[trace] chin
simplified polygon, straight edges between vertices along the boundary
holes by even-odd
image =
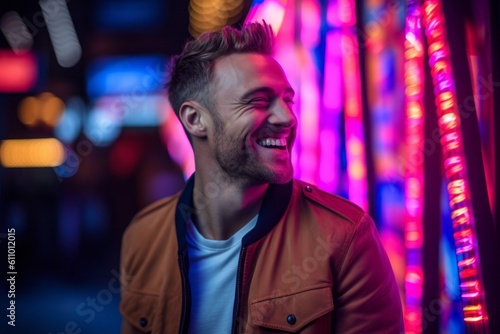
[[[269,181],[266,183],[272,183],[283,184],[289,182],[293,177],[293,168],[288,168],[284,170],[270,170]]]
[[[292,179],[293,175],[293,168],[285,169],[267,168],[262,166],[258,169],[254,169],[251,171],[247,171],[243,174],[239,174],[236,178],[244,185],[251,185],[276,184],[284,184],[288,182]]]
[[[293,174],[292,172],[289,176],[287,175],[279,175],[279,176],[274,183],[283,184],[288,183],[293,178]]]

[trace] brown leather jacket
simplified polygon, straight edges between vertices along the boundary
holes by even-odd
[[[403,320],[399,294],[393,272],[373,222],[365,212],[349,201],[296,180],[283,185],[270,184],[263,202],[256,227],[243,238],[238,269],[233,321],[233,333],[275,333],[279,332],[322,333],[403,333]],[[184,236],[186,219],[192,211],[193,176],[182,193],[152,204],[137,215],[124,234],[121,254],[122,296],[120,310],[124,318],[122,333],[186,333],[188,329],[191,298],[188,277],[187,247]]]

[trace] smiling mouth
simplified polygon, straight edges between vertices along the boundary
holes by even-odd
[[[257,142],[258,145],[266,148],[275,149],[286,150],[287,148],[287,144],[286,139],[282,138],[264,138],[262,139],[258,139]]]

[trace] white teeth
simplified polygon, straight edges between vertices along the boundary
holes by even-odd
[[[264,139],[260,139],[258,140],[258,144],[265,147],[279,146],[280,147],[286,146],[286,140],[281,138],[268,138]]]

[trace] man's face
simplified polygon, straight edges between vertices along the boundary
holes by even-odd
[[[215,115],[213,136],[209,140],[214,152],[215,157],[222,168],[232,180],[245,184],[282,183],[288,182],[293,177],[293,168],[291,162],[291,149],[295,138],[296,118],[292,111],[294,93],[280,65],[271,56],[253,54],[234,54],[217,60],[214,67],[214,76],[212,101],[216,110],[212,111]]]

